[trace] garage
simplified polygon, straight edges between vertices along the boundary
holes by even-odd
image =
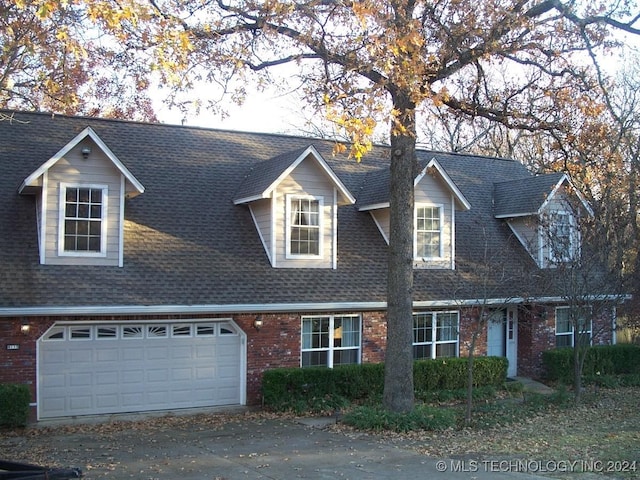
[[[38,341],[38,419],[73,416],[138,412],[243,404],[245,400],[245,368],[244,333],[231,321],[84,323],[55,324]]]

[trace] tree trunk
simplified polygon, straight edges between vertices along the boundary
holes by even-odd
[[[390,173],[390,224],[387,297],[387,340],[385,360],[385,376],[383,400],[384,407],[392,412],[404,413],[412,410],[414,405],[413,361],[413,318],[412,314],[413,288],[413,246],[414,168],[416,164],[415,147],[415,106],[406,95],[392,95],[396,111],[402,112],[398,120],[404,128],[401,134],[392,125]]]

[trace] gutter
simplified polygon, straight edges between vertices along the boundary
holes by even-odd
[[[280,303],[258,304],[237,304],[173,305],[130,305],[108,306],[68,306],[16,307],[0,308],[0,317],[55,316],[89,316],[134,315],[183,314],[191,315],[202,314],[227,314],[291,312],[366,311],[387,310],[387,302],[323,302],[318,303]],[[567,299],[559,296],[551,297],[519,297],[482,299],[413,301],[413,309],[473,306],[489,305],[488,306],[514,305],[530,303],[566,303]],[[595,301],[618,301],[622,302],[630,299],[632,295],[590,295],[584,299]]]

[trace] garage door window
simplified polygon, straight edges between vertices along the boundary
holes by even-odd
[[[97,339],[118,339],[118,331],[117,327],[113,326],[102,326],[97,328]]]
[[[191,337],[192,335],[192,325],[190,324],[176,324],[172,326],[172,336],[175,337]]]
[[[59,341],[68,339],[76,341],[85,340],[113,340],[118,339],[129,340],[146,338],[151,339],[200,337],[229,336],[235,336],[239,334],[236,328],[230,323],[212,323],[188,323],[133,325],[87,325],[55,326],[43,337],[43,341]]]

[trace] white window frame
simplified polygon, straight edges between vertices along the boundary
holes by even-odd
[[[542,261],[547,263],[547,267],[553,267],[559,264],[572,262],[579,258],[581,239],[575,215],[571,212],[566,210],[553,210],[543,215],[543,223],[539,229],[539,243],[541,246]],[[563,227],[568,228],[568,241],[566,252],[558,240],[562,236],[557,233]],[[560,223],[558,220],[565,217],[568,221]]]
[[[570,329],[571,330],[558,333],[558,313],[561,311],[568,311],[572,307],[566,306],[560,306],[555,308],[555,340],[556,348],[573,347],[575,346],[575,334],[573,322],[572,323],[568,317],[567,321]],[[587,333],[589,336],[589,345],[591,345],[593,340],[593,330],[592,319],[588,319],[588,330],[579,333]],[[558,346],[557,343],[558,337],[566,337],[570,338],[569,345],[562,346]]]
[[[103,184],[60,183],[59,202],[58,229],[58,256],[75,257],[106,257],[107,251],[107,222],[108,200],[108,186]],[[87,251],[65,250],[65,233],[66,211],[66,195],[67,189],[77,189],[102,190],[100,237],[100,251]]]
[[[455,344],[455,357],[459,357],[460,351],[459,347],[460,341],[460,312],[453,310],[451,311],[438,311],[416,312],[413,313],[413,341],[412,346],[430,346],[430,356],[415,358],[415,348],[414,351],[414,359],[425,359],[429,358],[433,359],[440,358],[454,358],[450,356],[437,356],[437,346],[447,344]],[[438,340],[438,315],[456,315],[456,324],[455,328],[456,332],[456,340]],[[431,317],[431,338],[420,342],[415,341],[416,337],[416,332],[415,319],[419,316]]]
[[[323,258],[324,216],[324,197],[320,196],[288,194],[286,196],[285,221],[285,226],[286,232],[285,236],[286,250],[286,259],[319,259]],[[291,231],[294,226],[292,222],[292,202],[300,200],[308,200],[318,202],[318,254],[299,254],[291,252]]]
[[[329,368],[334,368],[334,353],[338,351],[356,351],[356,360],[355,364],[361,364],[362,344],[362,319],[361,315],[355,314],[348,314],[346,315],[325,315],[303,316],[301,319],[301,344],[300,367],[325,366]],[[305,348],[305,322],[316,320],[321,320],[323,319],[328,320],[328,343],[326,347],[314,347],[312,346]],[[335,347],[336,334],[335,319],[346,319],[344,318],[357,319],[358,323],[358,337],[357,346],[350,345]],[[327,356],[327,361],[326,365],[305,365],[303,360],[304,354],[309,352],[326,352]],[[313,335],[313,331],[310,333]]]
[[[418,203],[414,209],[414,234],[413,238],[414,254],[414,259],[419,260],[431,260],[442,259],[444,255],[443,235],[444,219],[444,204]],[[428,233],[438,233],[439,241],[438,256],[418,256],[418,213],[419,209],[424,209],[426,208],[438,209],[439,219],[439,230],[419,230]]]

